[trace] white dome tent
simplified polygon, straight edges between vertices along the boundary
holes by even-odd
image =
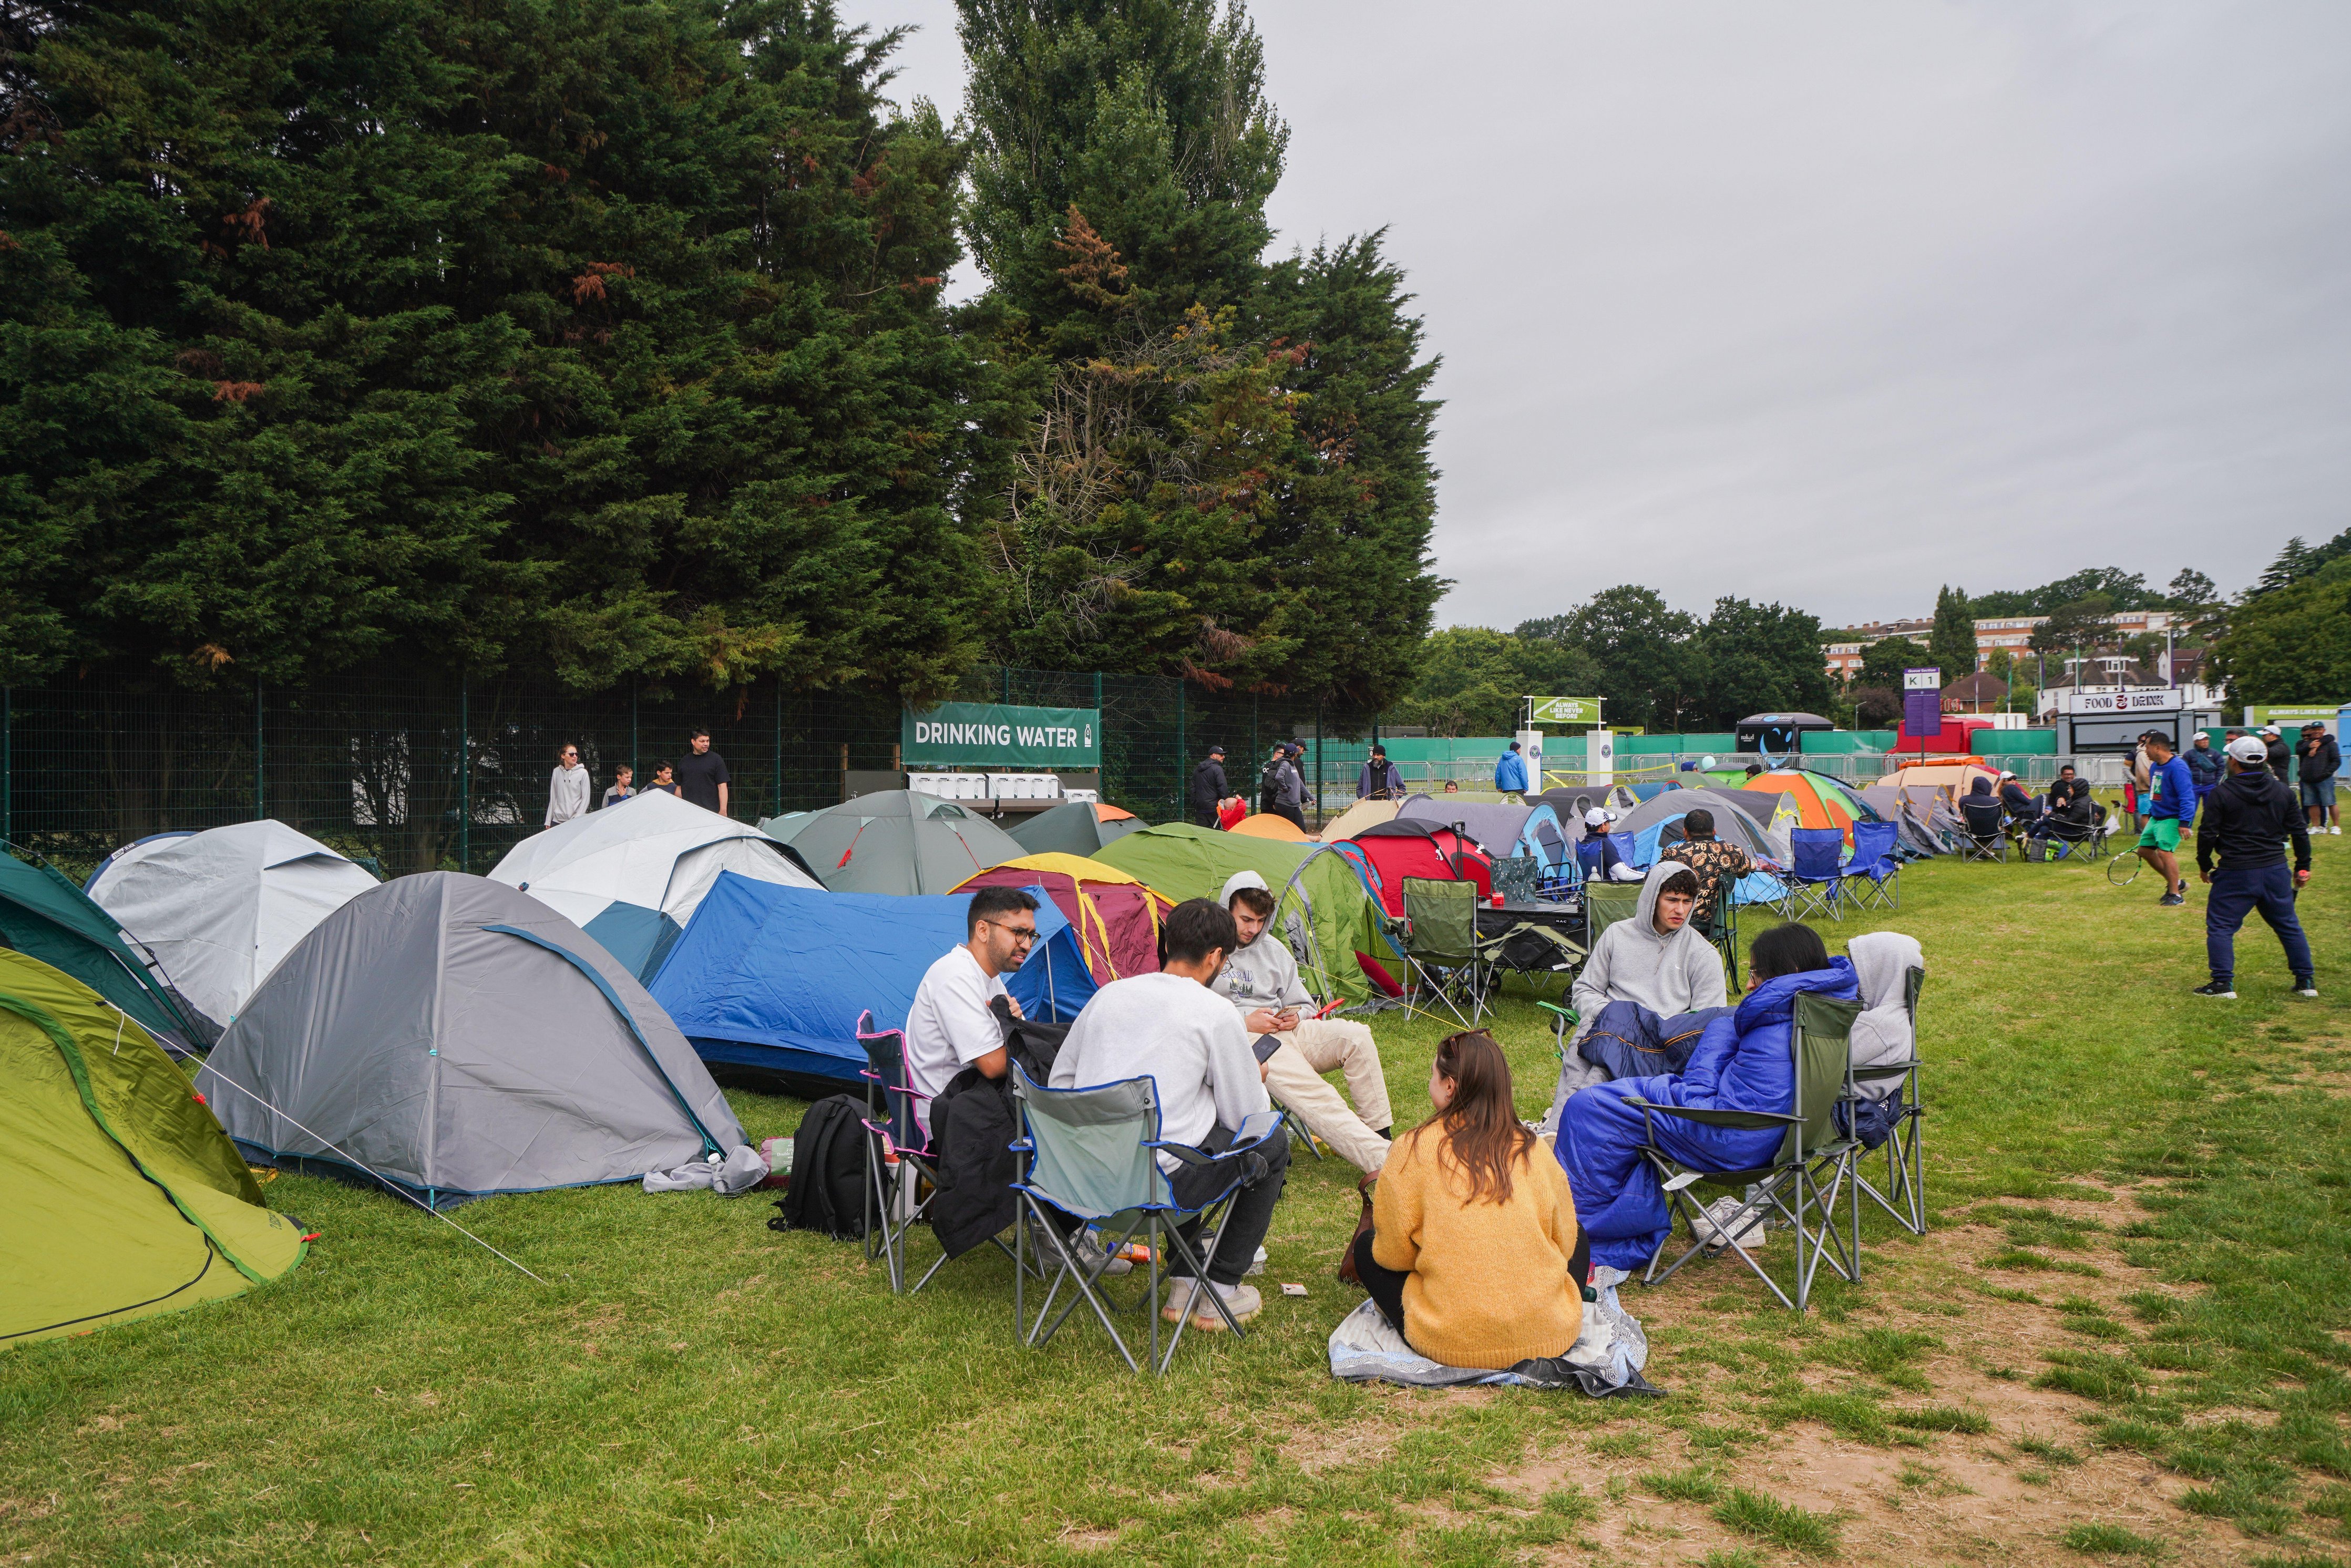
[[[198,831],[159,834],[122,847],[99,865],[84,890],[155,962],[179,996],[216,1027],[225,1028],[287,952],[323,920],[352,898],[379,885],[376,876],[328,846],[277,821],[265,820]]]
[[[647,792],[537,833],[517,844],[489,873],[490,879],[528,893],[592,936],[641,980],[649,977],[723,871],[760,881],[822,891],[822,887],[774,840],[748,824],[740,823],[664,792]]]

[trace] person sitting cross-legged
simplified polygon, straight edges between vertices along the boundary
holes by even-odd
[[[1164,1140],[1216,1154],[1229,1148],[1247,1116],[1270,1110],[1260,1064],[1255,1060],[1238,1011],[1212,988],[1239,942],[1230,912],[1206,899],[1192,899],[1176,906],[1164,921],[1162,970],[1111,981],[1088,1000],[1060,1049],[1049,1082],[1055,1089],[1099,1086],[1147,1075],[1155,1081]],[[1242,1280],[1266,1234],[1287,1177],[1288,1140],[1277,1135],[1243,1158],[1244,1171],[1207,1276],[1236,1322],[1245,1322],[1261,1310],[1261,1297]],[[1174,1200],[1186,1207],[1209,1201],[1233,1178],[1229,1168],[1189,1166],[1164,1150],[1157,1156]],[[1193,1329],[1212,1333],[1224,1327],[1223,1316],[1200,1297],[1196,1281],[1174,1275],[1162,1315],[1175,1322],[1191,1311]],[[1196,1217],[1179,1231],[1196,1254],[1201,1242]]]
[[[1276,1036],[1283,1042],[1265,1062],[1267,1086],[1284,1106],[1342,1156],[1364,1173],[1378,1172],[1387,1156],[1392,1117],[1380,1055],[1369,1027],[1360,1022],[1311,1017],[1316,1001],[1300,981],[1295,957],[1281,936],[1270,930],[1278,903],[1260,874],[1243,870],[1226,881],[1220,897],[1234,918],[1239,946],[1225,965],[1214,988],[1235,1007],[1249,1037]],[[1321,1075],[1334,1068],[1343,1071],[1353,1107]]]
[[[1583,1326],[1582,1290],[1591,1268],[1568,1183],[1560,1166],[1516,1118],[1508,1061],[1489,1032],[1475,1030],[1454,1034],[1439,1044],[1428,1083],[1434,1115],[1398,1141],[1374,1191],[1374,1228],[1357,1237],[1353,1254],[1357,1277],[1389,1323],[1420,1354],[1448,1365],[1508,1370],[1521,1361],[1562,1356],[1575,1343]]]
[[[1649,1125],[1633,1098],[1667,1105],[1788,1114],[1796,1092],[1791,1043],[1794,998],[1806,991],[1848,1000],[1857,997],[1856,973],[1847,957],[1830,957],[1817,932],[1792,922],[1765,932],[1755,941],[1750,958],[1753,987],[1734,1012],[1709,1024],[1681,1073],[1610,1080],[1577,1091],[1563,1106],[1555,1145],[1595,1263],[1629,1271],[1642,1268],[1661,1248],[1671,1228],[1671,1208],[1655,1171],[1638,1151],[1650,1135],[1671,1159],[1694,1170],[1738,1172],[1767,1166],[1782,1146],[1785,1129],[1740,1130],[1704,1125],[1661,1114]]]

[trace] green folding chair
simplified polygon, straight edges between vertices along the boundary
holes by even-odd
[[[1636,912],[1642,887],[1638,883],[1611,883],[1587,879],[1583,885],[1584,912],[1587,936],[1586,952],[1593,950],[1607,928],[1619,921],[1633,917]]]
[[[1490,946],[1477,936],[1477,884],[1467,881],[1405,877],[1402,881],[1406,926],[1405,936],[1405,957],[1412,988],[1436,999],[1466,1028],[1474,1028],[1481,1016],[1490,979]]]
[[[1635,1096],[1625,1102],[1642,1112],[1647,1138],[1640,1153],[1656,1172],[1672,1208],[1689,1222],[1693,1241],[1661,1274],[1657,1267],[1668,1248],[1662,1245],[1643,1276],[1644,1285],[1662,1284],[1698,1252],[1733,1251],[1785,1307],[1805,1312],[1816,1273],[1823,1263],[1849,1282],[1860,1279],[1860,1183],[1854,1177],[1858,1144],[1838,1126],[1837,1105],[1851,1093],[1850,1033],[1861,1004],[1800,993],[1794,1001],[1791,1042],[1795,1093],[1791,1113],[1744,1112],[1657,1104]],[[1777,1157],[1767,1166],[1739,1171],[1689,1169],[1656,1143],[1656,1117],[1740,1130],[1786,1129]],[[1737,1239],[1757,1217],[1776,1222],[1793,1234],[1796,1258],[1792,1298]],[[1705,1221],[1717,1239],[1709,1243],[1699,1223],[1703,1210],[1688,1189],[1702,1180],[1748,1189],[1734,1215],[1720,1223]]]

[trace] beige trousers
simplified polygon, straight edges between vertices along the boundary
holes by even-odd
[[[1389,1145],[1376,1131],[1393,1124],[1388,1094],[1373,1031],[1364,1024],[1333,1019],[1302,1019],[1267,1062],[1266,1084],[1275,1099],[1349,1163],[1368,1173],[1382,1169]],[[1345,1098],[1321,1075],[1335,1067],[1343,1071],[1349,1092]]]

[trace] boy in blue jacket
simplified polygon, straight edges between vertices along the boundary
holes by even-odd
[[[1808,991],[1844,1000],[1857,998],[1856,976],[1848,958],[1829,956],[1819,936],[1808,926],[1790,922],[1759,936],[1750,956],[1754,985],[1732,1015],[1710,1022],[1681,1073],[1608,1081],[1579,1090],[1563,1105],[1555,1149],[1570,1183],[1580,1225],[1591,1242],[1591,1261],[1630,1272],[1646,1265],[1671,1232],[1671,1209],[1653,1168],[1637,1153],[1646,1133],[1642,1112],[1626,1102],[1635,1097],[1658,1104],[1788,1114],[1795,1098],[1791,1041],[1794,997]],[[1656,1142],[1672,1158],[1694,1169],[1737,1172],[1769,1165],[1784,1139],[1784,1129],[1740,1130],[1708,1126],[1659,1115],[1653,1125]]]

